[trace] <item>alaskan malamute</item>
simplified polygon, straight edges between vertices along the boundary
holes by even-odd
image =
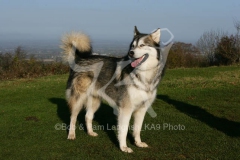
[[[75,133],[75,124],[78,115],[83,106],[86,108],[86,116],[85,116],[87,131],[90,136],[97,136],[98,134],[92,130],[92,121],[95,113],[99,107],[102,99],[106,100],[118,113],[118,137],[120,149],[124,152],[132,153],[133,152],[131,148],[127,147],[126,140],[130,119],[133,114],[134,119],[133,136],[137,147],[149,147],[146,143],[141,141],[140,133],[145,114],[155,99],[157,91],[157,87],[161,78],[163,69],[166,61],[168,50],[165,55],[160,48],[160,28],[149,34],[144,34],[139,32],[135,26],[133,39],[130,45],[129,51],[127,55],[121,58],[110,57],[97,55],[92,55],[92,49],[89,37],[87,35],[77,32],[65,35],[62,40],[62,48],[64,51],[65,56],[70,66],[70,74],[67,83],[66,96],[69,107],[71,111],[70,124],[68,139],[72,140],[76,138]]]

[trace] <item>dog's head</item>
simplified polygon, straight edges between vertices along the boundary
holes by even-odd
[[[160,39],[160,30],[159,28],[150,34],[144,34],[139,32],[136,26],[135,27],[134,32],[134,36],[133,40],[130,45],[130,49],[129,50],[128,55],[132,62],[131,61],[131,66],[134,68],[139,68],[137,69],[146,70],[155,67],[158,63],[160,59],[160,43],[159,45]]]

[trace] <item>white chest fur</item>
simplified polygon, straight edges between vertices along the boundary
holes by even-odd
[[[130,98],[131,105],[136,109],[139,107],[144,107],[149,108],[154,100],[156,96],[156,91],[157,91],[156,89],[152,91],[146,91],[138,88],[134,86],[130,86],[128,89],[128,93]]]

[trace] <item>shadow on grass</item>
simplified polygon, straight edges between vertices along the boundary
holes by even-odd
[[[115,131],[112,129],[110,128],[116,128],[117,124],[117,119],[115,115],[113,113],[113,109],[109,106],[106,104],[102,103],[100,107],[94,116],[94,122],[95,120],[98,124],[96,127],[100,126],[101,128],[100,129],[107,133],[108,136],[113,143],[118,147],[118,142]],[[70,125],[70,114],[68,106],[66,100],[62,98],[51,98],[48,100],[52,103],[57,105],[57,114],[60,119],[68,126]],[[78,119],[79,124],[83,126],[84,127],[84,131],[87,132],[87,131],[85,123],[85,113],[86,113],[84,109],[82,109],[82,110],[79,114],[77,119]],[[97,132],[98,132],[96,129],[94,130]],[[68,129],[67,132],[68,134]]]
[[[240,135],[240,123],[228,120],[229,119],[221,118],[217,117],[211,114],[205,110],[198,106],[193,105],[183,102],[172,99],[165,95],[158,95],[157,98],[164,101],[169,104],[174,106],[179,111],[184,113],[192,118],[196,119],[204,123],[213,128],[217,129],[217,130],[222,132],[227,135],[233,137],[239,137]]]

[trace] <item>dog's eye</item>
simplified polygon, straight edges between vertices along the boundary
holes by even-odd
[[[134,45],[132,45],[131,48],[134,48]]]
[[[140,47],[144,47],[146,45],[142,44],[141,43]]]

